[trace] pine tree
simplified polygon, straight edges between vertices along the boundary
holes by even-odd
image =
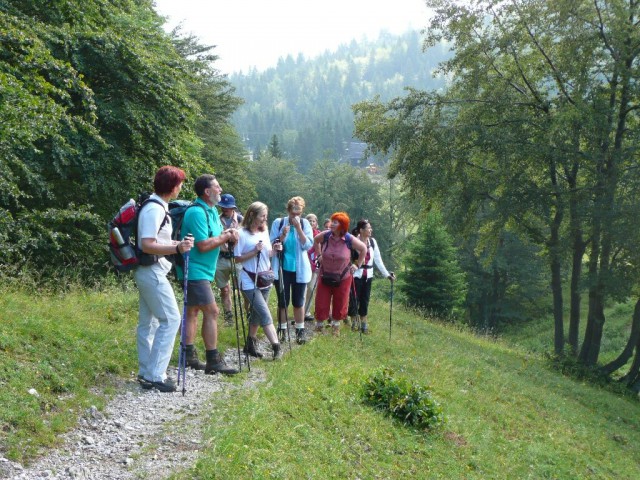
[[[450,236],[443,225],[438,214],[431,213],[420,227],[409,247],[404,262],[406,266],[406,272],[401,280],[400,289],[406,296],[408,304],[442,316],[458,315],[465,302],[467,286],[464,274],[457,261],[457,253]]]

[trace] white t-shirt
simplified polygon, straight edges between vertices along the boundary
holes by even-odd
[[[259,241],[262,241],[264,246],[259,256],[258,271],[265,271],[271,269],[270,254],[272,248],[268,231],[252,233],[245,228],[241,228],[239,234],[239,239],[234,248],[234,256],[239,256],[254,250]],[[253,290],[255,285],[254,282],[244,270],[255,273],[256,271],[256,257],[251,257],[241,264],[243,268],[240,274],[241,290]]]
[[[155,194],[153,194],[149,197],[160,202],[160,205],[153,201],[148,201],[139,212],[137,241],[139,249],[141,246],[141,239],[146,238],[151,238],[156,240],[161,245],[172,245],[171,235],[172,231],[171,217],[167,214],[168,209],[168,205],[162,198]],[[152,265],[152,267],[160,268],[166,275],[170,271],[172,266],[170,261],[161,256],[157,264]],[[164,225],[160,228],[164,220]]]

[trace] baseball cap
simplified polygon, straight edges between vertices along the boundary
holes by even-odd
[[[223,208],[237,208],[236,204],[235,203],[235,198],[230,194],[222,194],[221,196],[221,200],[219,201],[217,205]]]

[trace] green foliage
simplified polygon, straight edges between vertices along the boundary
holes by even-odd
[[[337,159],[343,156],[346,142],[352,142],[353,119],[352,104],[377,95],[385,99],[400,95],[405,87],[438,88],[444,84],[443,78],[434,79],[431,74],[438,62],[449,55],[444,48],[432,48],[428,55],[420,55],[421,40],[417,31],[410,31],[402,35],[383,33],[375,40],[362,39],[340,46],[335,52],[327,52],[314,59],[288,57],[279,61],[276,67],[260,72],[252,71],[230,75],[230,81],[237,89],[237,94],[247,100],[234,116],[234,124],[245,139],[246,146],[256,152],[276,135],[286,158],[295,159],[301,173],[307,173],[318,160],[325,158]]]
[[[500,241],[496,242],[494,249],[482,248],[478,243],[479,235],[468,235],[459,251],[461,267],[466,274],[469,286],[466,301],[468,316],[468,323],[473,327],[484,332],[500,333],[505,326],[510,324],[527,322],[549,313],[549,289],[546,277],[547,267],[546,261],[540,253],[540,249],[519,236],[507,231],[500,233]]]
[[[162,29],[162,19],[156,14],[151,1],[118,0],[110,3],[99,0],[46,2],[33,0],[0,3],[0,171],[0,215],[4,229],[0,235],[0,265],[29,263],[41,270],[78,267],[86,277],[103,275],[108,258],[104,243],[104,225],[124,201],[152,188],[151,180],[158,167],[169,163],[183,168],[191,179],[204,172],[222,169],[232,180],[225,186],[253,195],[253,186],[246,180],[243,149],[228,120],[239,103],[226,79],[213,68],[216,57],[191,37],[168,36]]]
[[[393,369],[383,367],[369,377],[365,382],[362,388],[362,396],[364,403],[381,410],[399,420],[404,424],[423,430],[432,430],[442,427],[445,422],[445,418],[442,407],[433,397],[429,388],[403,378],[397,378]]]
[[[640,186],[636,167],[639,136],[635,133],[638,120],[635,110],[640,94],[635,84],[640,51],[628,47],[639,42],[635,20],[640,13],[640,5],[619,0],[606,3],[562,0],[551,2],[459,2],[452,0],[427,1],[435,12],[426,31],[426,47],[448,42],[455,54],[438,69],[452,80],[446,90],[426,92],[410,89],[405,96],[384,103],[377,98],[356,106],[356,134],[376,153],[393,153],[391,175],[401,173],[412,193],[438,208],[446,207],[448,223],[459,236],[478,235],[477,252],[495,250],[508,231],[536,247],[549,266],[547,281],[552,287],[555,326],[554,341],[556,351],[561,351],[564,338],[562,327],[563,282],[574,276],[572,295],[579,296],[580,262],[586,253],[590,299],[586,333],[580,357],[587,365],[595,364],[601,347],[604,303],[610,298],[621,299],[640,278],[633,264],[640,240],[640,230],[630,214]],[[567,265],[574,266],[570,276],[562,271]]]
[[[359,218],[368,218],[374,226],[381,224],[379,211],[381,202],[379,185],[373,183],[365,171],[343,163],[325,159],[317,162],[305,178],[307,183],[306,190],[307,194],[308,210],[314,212],[321,221],[337,211],[344,211],[348,213],[354,226]],[[378,232],[383,235],[382,231]]]
[[[255,161],[250,164],[248,174],[255,185],[257,198],[268,206],[270,210],[269,214],[270,220],[285,214],[287,201],[293,196],[302,195],[306,200],[307,196],[303,194],[304,190],[304,177],[297,171],[294,163],[288,160],[278,159],[267,154],[263,154],[260,159]]]
[[[432,212],[427,217],[422,225],[418,229],[403,261],[406,271],[399,276],[401,290],[406,296],[408,305],[417,307],[443,317],[458,316],[464,304],[467,287],[465,276],[458,263],[457,253],[452,240],[442,223],[441,217],[437,214]]]

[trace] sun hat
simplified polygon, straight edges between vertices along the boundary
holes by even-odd
[[[237,208],[236,204],[235,203],[235,198],[230,194],[222,194],[221,196],[221,200],[216,204],[222,208]]]

